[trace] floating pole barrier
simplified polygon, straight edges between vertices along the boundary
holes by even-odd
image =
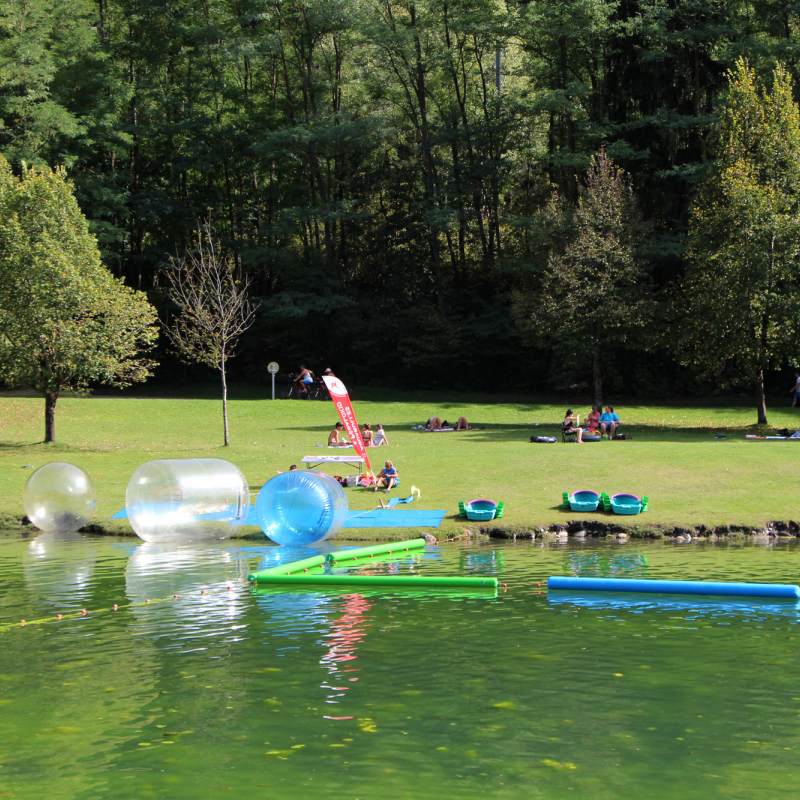
[[[344,562],[371,557],[375,555],[392,554],[402,555],[407,551],[425,548],[426,543],[423,538],[373,545],[367,547],[355,548],[329,553],[326,558],[327,562],[331,565]]]
[[[302,573],[314,568],[323,568],[327,557],[320,555],[278,566],[265,569],[255,573],[251,573],[248,577],[248,581],[253,582],[259,580],[259,576],[280,575],[288,575],[296,573]]]
[[[557,590],[580,591],[658,593],[750,597],[786,598],[797,600],[800,596],[800,586],[783,584],[667,580],[585,578],[550,576],[547,581],[547,588]]]
[[[491,577],[447,577],[408,575],[404,576],[392,575],[334,575],[321,573],[317,574],[266,575],[262,572],[256,574],[256,582],[279,586],[283,585],[304,586],[340,586],[355,587],[359,586],[404,587],[410,588],[429,587],[445,588],[450,587],[478,588],[483,587],[491,589],[499,586],[499,579]]]
[[[429,599],[434,598],[456,600],[472,599],[479,600],[496,599],[502,589],[492,586],[470,587],[447,587],[371,586],[359,585],[355,588],[351,582],[349,585],[334,586],[296,585],[255,584],[251,589],[251,594],[260,597],[311,595],[317,596],[322,592],[331,596],[352,596],[354,592],[363,597],[377,597],[389,595],[399,595],[408,599]]]

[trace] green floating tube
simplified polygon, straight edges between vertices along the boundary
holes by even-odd
[[[252,582],[262,580],[259,576],[280,575],[289,575],[294,573],[303,572],[318,567],[323,567],[325,563],[325,556],[316,556],[275,567],[266,569],[255,573],[251,573],[248,577],[248,581]]]
[[[455,600],[474,599],[486,600],[498,598],[499,588],[489,586],[468,588],[447,586],[443,587],[375,586],[366,586],[362,584],[357,587],[358,595],[365,597],[374,597],[395,594],[408,598],[430,599],[435,598]],[[353,594],[354,588],[352,584],[347,585],[322,587],[313,585],[272,585],[258,584],[250,590],[255,596],[282,596],[319,595],[320,591],[333,596],[347,596]]]
[[[327,555],[326,559],[329,564],[338,563],[371,557],[376,555],[395,554],[402,555],[405,551],[424,548],[426,543],[422,537],[418,539],[380,544],[360,548],[356,548],[330,553]]]
[[[311,585],[332,586],[381,586],[414,588],[425,587],[458,587],[473,588],[484,587],[489,589],[499,587],[498,578],[488,577],[440,577],[405,575],[336,575],[321,573],[317,574],[267,575],[257,572],[257,583],[267,583],[271,585],[284,585],[307,586]]]

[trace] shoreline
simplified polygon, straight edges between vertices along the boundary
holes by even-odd
[[[346,538],[339,533],[335,538],[348,541],[381,542],[401,541],[424,532],[437,538],[440,542],[461,540],[472,537],[488,539],[561,541],[606,538],[622,541],[637,539],[688,541],[696,540],[789,539],[800,538],[800,522],[792,520],[773,520],[760,526],[737,524],[710,526],[700,524],[681,526],[658,524],[628,523],[590,519],[573,519],[565,522],[534,525],[509,525],[501,523],[471,525],[467,519],[457,526],[458,531],[429,528],[406,528],[362,529],[348,529]],[[78,533],[124,538],[139,538],[125,521],[100,520],[86,524]],[[0,530],[9,533],[19,533],[26,536],[40,532],[24,517],[0,514]],[[246,526],[230,539],[267,540],[265,536],[256,526]]]
[[[765,523],[762,527],[737,524],[710,526],[702,525],[680,526],[657,524],[626,524],[596,520],[571,520],[564,523],[553,523],[546,526],[529,526],[523,525],[509,526],[497,525],[479,527],[479,533],[495,539],[565,539],[612,538],[621,540],[634,539],[673,539],[677,541],[736,539],[751,538],[755,539],[776,538],[792,539],[800,537],[800,523],[793,520],[786,521],[778,520]]]

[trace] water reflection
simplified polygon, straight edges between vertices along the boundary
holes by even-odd
[[[93,575],[96,563],[96,550],[93,542],[74,532],[51,532],[40,534],[28,544],[23,554],[23,566],[26,584],[38,598],[59,611],[73,611],[85,606],[91,595]]]
[[[230,623],[238,620],[245,612],[247,607],[245,587],[249,570],[245,552],[225,542],[206,541],[185,544],[169,543],[141,543],[128,558],[125,574],[126,595],[132,604],[131,608],[138,621],[147,623],[146,631],[160,635],[203,635],[218,632],[221,625],[230,631]]]
[[[643,613],[647,611],[666,611],[697,612],[698,616],[714,616],[733,613],[744,616],[766,617],[772,615],[788,615],[796,617],[800,611],[800,601],[788,599],[784,600],[765,600],[761,598],[745,598],[702,596],[684,597],[672,595],[640,595],[622,592],[577,592],[550,590],[547,595],[548,602],[553,606],[568,605],[597,610],[623,610],[633,613]]]
[[[648,563],[646,556],[635,553],[621,553],[617,554],[592,552],[593,553],[578,553],[572,552],[565,560],[564,569],[567,574],[579,577],[603,577],[646,578]]]
[[[487,575],[496,576],[504,571],[504,562],[502,552],[495,550],[486,550],[468,551],[466,550],[462,552],[460,560],[461,569],[464,574],[477,576],[482,575]]]
[[[352,594],[344,599],[341,617],[331,621],[330,630],[325,636],[327,640],[327,651],[320,660],[320,665],[328,671],[330,677],[320,685],[327,693],[325,703],[331,705],[339,704],[351,687],[346,685],[332,685],[332,683],[341,683],[358,681],[357,677],[346,678],[346,674],[361,671],[350,663],[357,659],[356,652],[367,635],[367,628],[370,624],[367,615],[373,604],[360,594]]]
[[[332,552],[343,549],[326,542],[317,545],[295,546],[290,545],[274,546],[267,546],[263,551],[263,556],[256,570],[262,570],[287,565],[293,562],[317,556],[325,556]]]

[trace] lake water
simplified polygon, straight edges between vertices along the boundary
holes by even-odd
[[[800,549],[791,544],[739,545],[485,543],[428,548],[423,555],[375,564],[376,571],[418,570],[430,575],[493,574],[509,585],[497,593],[418,595],[342,592],[253,592],[246,582],[249,571],[309,554],[259,543],[231,542],[175,547],[118,539],[43,534],[37,537],[0,536],[0,798],[225,798],[244,793],[261,798],[411,799],[476,798],[776,798],[797,784],[800,771],[800,609],[796,603],[656,597],[549,594],[539,585],[551,574],[791,582],[800,579]]]

